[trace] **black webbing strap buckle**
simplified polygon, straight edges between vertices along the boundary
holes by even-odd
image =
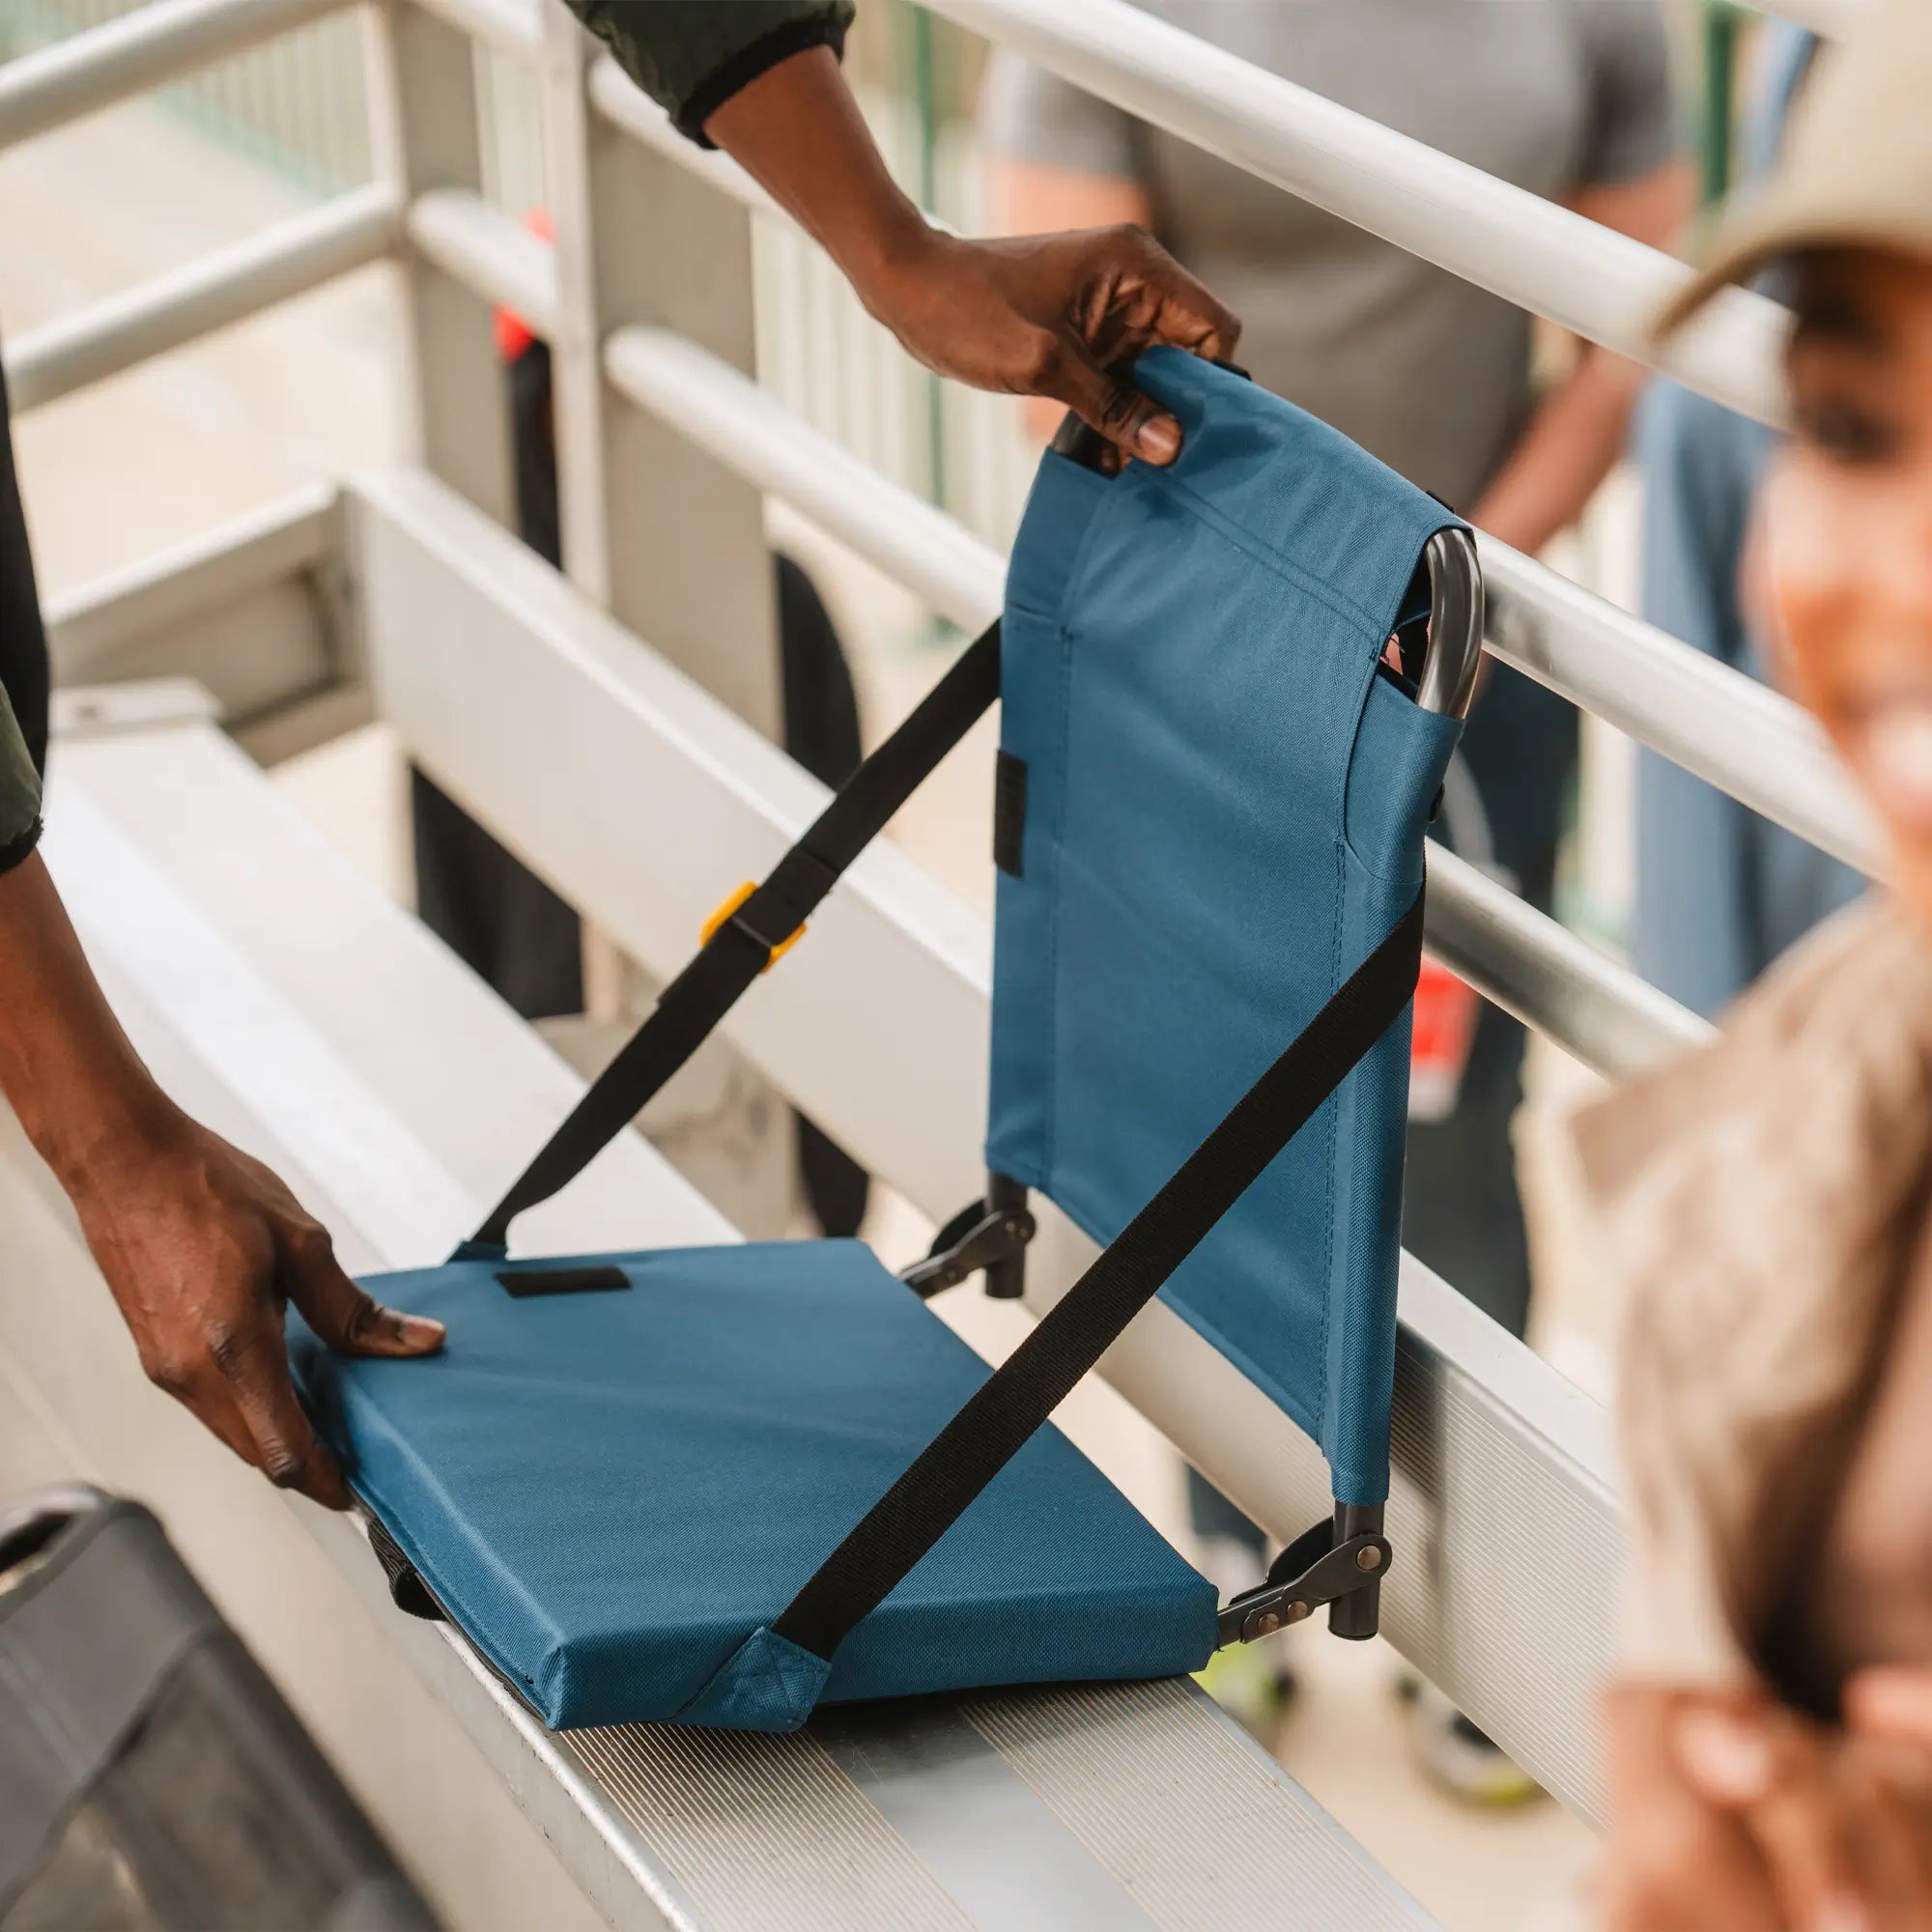
[[[1338,1636],[1364,1636],[1376,1633],[1375,1595],[1360,1603],[1350,1602],[1359,1594],[1376,1593],[1392,1561],[1392,1548],[1381,1530],[1381,1510],[1338,1509],[1336,1520],[1319,1522],[1284,1549],[1262,1584],[1232,1599],[1218,1613],[1217,1647],[1254,1641],[1310,1618],[1317,1609],[1331,1605],[1331,1628]],[[1338,1538],[1338,1528],[1355,1527],[1362,1518],[1371,1520],[1354,1534]]]
[[[775,941],[758,932],[742,912],[758,889],[755,882],[746,881],[723,901],[705,920],[700,929],[700,944],[708,944],[727,923],[768,954],[760,972],[767,972],[805,936],[809,926],[802,923],[785,938]]]

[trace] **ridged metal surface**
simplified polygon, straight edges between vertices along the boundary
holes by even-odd
[[[838,1927],[848,1932],[972,1932],[970,1921],[900,1837],[810,1735],[785,1736],[624,1726],[572,1733],[568,1741],[694,1909],[696,1923],[742,1932],[807,1926]]]
[[[1388,1518],[1402,1587],[1383,1591],[1383,1631],[1401,1651],[1482,1721],[1516,1759],[1589,1822],[1601,1823],[1601,1795],[1595,1759],[1595,1704],[1612,1648],[1615,1581],[1625,1572],[1621,1523],[1612,1495],[1592,1472],[1567,1465],[1547,1443],[1542,1454],[1524,1455],[1520,1422],[1465,1372],[1436,1355],[1412,1332],[1399,1345],[1391,1453],[1397,1474]]]
[[[1318,1805],[1183,1681],[968,1699],[962,1713],[1068,1831],[1118,1879],[1136,1906],[1164,1932],[1227,1932],[1230,1927],[1306,1924],[1330,1932],[1411,1932],[1432,1922]]]

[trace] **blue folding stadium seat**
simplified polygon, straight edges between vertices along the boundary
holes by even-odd
[[[1184,425],[1178,463],[1104,474],[1080,435],[1044,458],[1012,558],[1006,611],[762,883],[726,900],[691,966],[473,1238],[445,1266],[374,1279],[377,1293],[447,1321],[445,1350],[414,1362],[341,1358],[291,1319],[291,1353],[304,1397],[369,1510],[399,1604],[449,1618],[553,1727],[642,1720],[786,1730],[820,1703],[1028,1682],[1156,1677],[1199,1668],[1218,1643],[1261,1635],[1326,1602],[1344,1635],[1374,1631],[1386,1480],[1409,1002],[1419,958],[1424,833],[1466,704],[1482,607],[1471,544],[1452,515],[1325,427],[1232,372],[1157,351],[1138,378]],[[999,867],[988,1191],[901,1281],[858,1242],[786,1242],[534,1261],[506,1260],[510,1221],[581,1172],[786,946],[859,851],[996,696],[1004,701],[994,844]],[[1045,1418],[1156,1291],[1321,1444],[1339,1510],[1293,1546],[1262,1589],[1220,1607],[1211,1589]],[[1104,1244],[1101,1256],[998,1372],[989,1372],[920,1298],[983,1269],[993,1293],[1015,1293],[1036,1188]]]

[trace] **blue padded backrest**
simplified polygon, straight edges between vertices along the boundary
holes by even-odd
[[[1047,1193],[1098,1242],[1113,1238],[1407,908],[1421,883],[1424,832],[1460,726],[1422,710],[1374,669],[1431,534],[1456,519],[1321,422],[1232,373],[1165,350],[1142,358],[1138,378],[1184,425],[1182,456],[1165,471],[1135,463],[1110,480],[1049,452],[1037,479],[1009,568],[1003,648],[1003,753],[1026,765],[1019,875],[999,874],[988,1166]],[[1384,1499],[1409,1041],[1405,1015],[1170,1282],[1164,1298],[1321,1442],[1341,1502]]]

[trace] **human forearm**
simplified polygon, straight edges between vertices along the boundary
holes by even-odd
[[[1120,226],[1003,241],[966,241],[933,229],[892,181],[829,49],[815,48],[776,65],[731,97],[706,123],[706,133],[743,165],[827,248],[866,304],[912,355],[935,372],[985,389],[1044,397],[1072,409],[1125,455],[1168,463],[1179,449],[1180,428],[1122,373],[1141,349],[1173,345],[1210,356],[1227,356],[1238,339],[1239,323],[1139,227]]]
[[[1624,449],[1632,412],[1644,379],[1638,366],[1592,345],[1568,376],[1542,401],[1501,469],[1469,514],[1478,528],[1532,555],[1577,520]]]
[[[347,1278],[335,1262],[327,1236],[271,1172],[194,1122],[168,1099],[143,1065],[99,988],[42,860],[35,855],[0,877],[0,1089],[74,1205],[86,1239],[122,1312],[145,1372],[240,1456],[281,1484],[336,1508],[351,1500],[342,1473],[314,1434],[293,1392],[282,1333],[283,1304],[292,1302],[326,1343],[356,1354],[413,1355],[440,1347],[441,1324],[385,1310]]]
[[[70,1191],[99,1171],[105,1150],[151,1145],[178,1117],[140,1061],[99,991],[43,861],[36,854],[0,877],[0,1087],[33,1144]]]
[[[826,249],[874,314],[891,280],[935,239],[921,212],[893,181],[832,53],[818,48],[782,62],[734,95],[708,118],[704,132],[741,163]]]

